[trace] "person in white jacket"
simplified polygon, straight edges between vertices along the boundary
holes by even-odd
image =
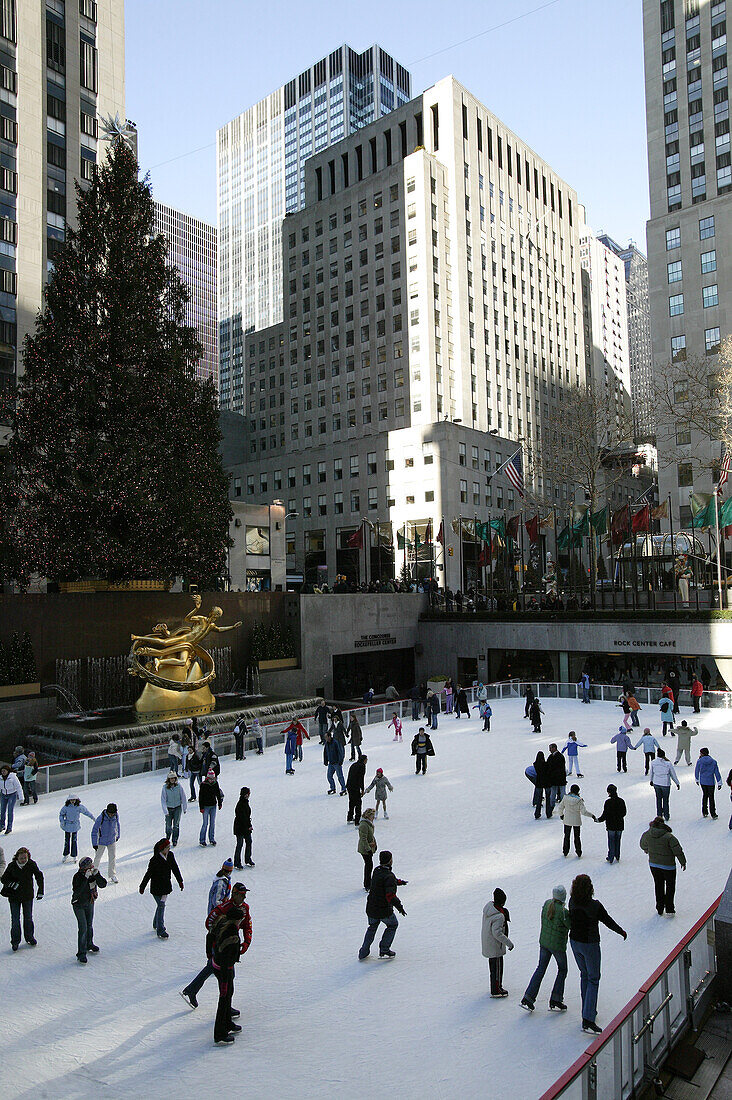
[[[168,747],[168,757],[169,767],[177,776],[182,763],[183,752],[179,734],[175,733],[170,739]]]
[[[181,815],[187,813],[187,800],[184,791],[180,785],[176,773],[171,769],[162,788],[161,797],[161,804],[165,817],[165,834],[167,839],[172,839],[172,847],[177,846],[178,841]]]
[[[573,833],[575,851],[578,858],[582,856],[581,837],[580,833],[582,816],[587,816],[597,821],[596,816],[587,810],[583,800],[580,796],[580,789],[578,785],[574,784],[555,808],[564,824],[563,856],[569,855],[570,839]]]
[[[23,797],[23,790],[17,775],[5,764],[0,771],[0,831],[5,830],[6,835],[12,833],[15,806],[18,799]]]
[[[507,950],[513,950],[514,945],[508,936],[509,913],[505,906],[506,894],[501,888],[495,888],[492,901],[483,908],[481,940],[482,944],[482,956],[489,959],[490,979],[490,997],[505,997],[509,994],[503,987],[503,959]]]
[[[657,816],[662,817],[666,821],[670,819],[669,801],[671,782],[673,781],[680,791],[680,785],[674,767],[666,757],[665,753],[662,749],[658,749],[656,758],[651,762],[650,777],[650,783],[653,787],[656,795],[656,808]]]

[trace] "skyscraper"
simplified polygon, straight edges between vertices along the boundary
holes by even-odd
[[[586,338],[585,360],[587,372],[595,387],[603,392],[608,409],[614,408],[618,425],[625,422],[630,414],[630,374],[627,305],[624,265],[616,253],[599,240],[587,225],[580,227],[580,263],[587,277],[583,287],[585,322],[590,331],[585,330]]]
[[[730,142],[726,10],[726,0],[643,0],[647,129],[651,215],[647,226],[651,331],[654,372],[662,371],[671,363],[709,356],[709,375],[713,373],[721,337],[729,335],[732,312],[732,251],[726,246],[732,237],[732,163]],[[712,490],[712,464],[720,458],[720,444],[692,430],[659,434],[659,498],[670,494],[675,518],[689,522],[689,489]]]
[[[165,236],[169,246],[169,259],[178,269],[189,290],[190,297],[186,309],[186,322],[197,330],[204,353],[196,369],[200,378],[209,378],[218,385],[218,356],[216,283],[217,253],[215,227],[156,201],[154,205],[154,227],[156,232]]]
[[[217,134],[220,397],[223,408],[244,409],[242,335],[279,322],[283,317],[282,224],[285,216],[303,207],[305,192],[305,163],[308,158],[393,110],[410,99],[410,74],[376,44],[359,55],[344,44],[220,129]]]
[[[58,243],[64,239],[67,219],[72,225],[76,214],[74,180],[90,181],[94,165],[102,153],[98,128],[100,117],[119,114],[124,118],[124,0],[49,0],[33,3],[2,0],[0,7],[0,227],[0,391],[14,387],[18,363],[18,351],[41,306],[44,283]],[[0,443],[7,435],[0,426]]]

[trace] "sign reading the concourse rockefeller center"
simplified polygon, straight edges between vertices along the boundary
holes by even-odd
[[[354,641],[354,648],[359,648],[376,647],[384,645],[397,645],[397,639],[392,635],[387,633],[385,634],[375,634],[363,635],[358,639]]]

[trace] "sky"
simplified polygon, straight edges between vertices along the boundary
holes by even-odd
[[[292,0],[152,0],[126,0],[126,114],[138,127],[141,170],[149,173],[156,199],[215,224],[216,218],[215,130],[345,41],[358,52],[376,42],[410,70],[415,94],[451,73],[576,189],[592,228],[624,243],[631,237],[644,252],[648,199],[641,3],[637,0],[457,0],[384,0],[296,3]]]

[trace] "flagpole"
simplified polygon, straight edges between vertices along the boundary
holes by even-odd
[[[524,564],[524,547],[523,536],[524,532],[523,511],[519,514],[520,524],[520,569],[519,573],[522,610],[525,612],[526,608],[526,599],[524,579],[525,575]]]
[[[464,582],[463,577],[463,541],[462,518],[461,511],[458,520],[459,518],[459,568],[460,572],[459,581],[459,586],[458,590],[463,594],[463,586]]]
[[[494,604],[494,590],[493,567],[493,529],[491,523],[491,514],[489,510],[488,515],[489,541],[489,577],[490,597],[491,603],[490,610],[493,611],[495,609]]]
[[[668,495],[669,509],[669,518],[671,545],[671,564],[672,584],[674,603],[674,611],[677,611],[677,586],[675,572],[675,551],[671,494]]]
[[[718,500],[718,495],[719,485],[717,484],[713,488],[715,507],[714,506],[715,521],[715,526],[717,557],[717,580],[719,603],[719,608],[721,612],[723,606],[722,599],[721,559],[720,552],[720,536],[719,523]]]

